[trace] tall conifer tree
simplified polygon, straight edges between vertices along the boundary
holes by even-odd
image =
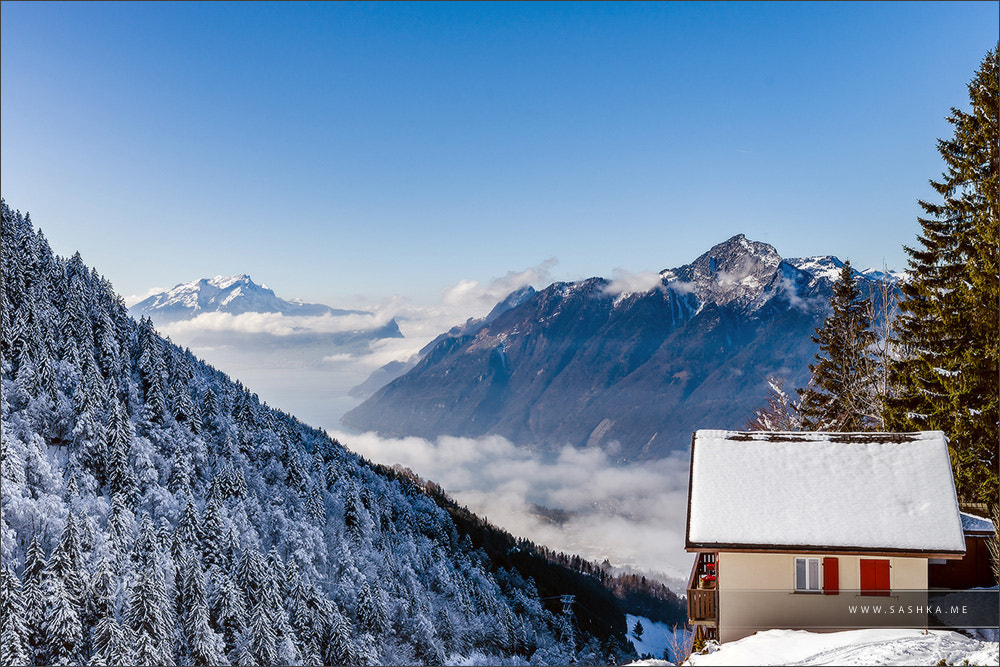
[[[808,388],[799,390],[802,399],[798,410],[805,430],[850,431],[863,431],[872,429],[872,377],[874,368],[870,350],[874,337],[869,327],[868,307],[861,294],[849,262],[844,263],[831,300],[832,313],[812,338],[819,346],[815,363],[809,366],[812,375]]]
[[[1000,391],[1000,332],[1000,290],[998,286],[998,141],[1000,137],[1000,114],[998,110],[998,75],[1000,46],[987,54],[968,88],[972,108],[968,111],[952,108],[947,120],[954,128],[954,136],[938,142],[938,150],[946,165],[941,179],[929,181],[941,202],[919,201],[926,215],[917,219],[922,227],[918,247],[908,247],[910,280],[901,286],[903,294],[897,326],[901,357],[893,366],[893,380],[897,387],[897,397],[888,404],[886,423],[896,430],[943,430],[949,438],[957,491],[961,500],[997,502],[998,398]]]

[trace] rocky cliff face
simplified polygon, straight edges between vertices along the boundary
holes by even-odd
[[[574,283],[558,283],[515,299],[514,305],[478,323],[469,323],[439,338],[411,370],[386,385],[344,417],[344,424],[389,435],[458,436],[502,435],[521,445],[553,450],[565,444],[601,447],[623,459],[655,458],[686,446],[696,428],[739,428],[765,399],[767,376],[785,377],[789,387],[804,386],[815,349],[810,337],[826,316],[833,283],[827,270],[833,258],[783,260],[772,246],[738,236],[718,245],[687,265],[661,272],[661,283],[647,292],[614,293],[607,279],[594,278]]]

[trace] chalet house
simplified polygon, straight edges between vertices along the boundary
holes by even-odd
[[[920,594],[926,603],[930,562],[963,558],[966,548],[946,440],[942,432],[896,433],[737,432],[700,429],[692,440],[686,535],[686,550],[697,554],[688,588],[688,614],[697,636],[731,642],[763,629],[841,630],[890,623],[895,627],[924,627],[927,613],[889,618],[856,612],[880,602],[892,609],[904,602],[920,611]]]
[[[964,511],[960,513],[965,540],[966,550],[965,556],[960,560],[943,560],[931,559],[929,566],[929,588],[934,589],[967,589],[979,587],[990,587],[996,584],[990,562],[988,542],[994,537],[994,528],[991,520]]]

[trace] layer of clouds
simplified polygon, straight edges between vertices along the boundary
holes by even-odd
[[[620,268],[613,269],[611,282],[605,287],[604,292],[614,296],[646,292],[663,287],[661,275],[657,272],[649,271],[633,273]]]
[[[279,314],[242,314],[205,313],[194,319],[160,327],[161,332],[254,389],[267,402],[335,435],[348,447],[377,462],[407,466],[425,479],[440,483],[454,499],[510,532],[557,550],[636,569],[676,583],[687,577],[691,558],[683,551],[688,459],[683,455],[643,464],[618,465],[602,450],[566,448],[548,455],[517,447],[502,437],[471,439],[443,437],[433,442],[417,438],[396,439],[340,432],[339,417],[361,401],[347,392],[389,361],[408,361],[436,336],[471,318],[484,316],[499,302],[524,285],[540,287],[550,283],[555,258],[533,267],[508,273],[485,284],[465,279],[445,289],[436,303],[419,305],[398,295],[365,307],[372,315],[284,317]],[[335,343],[343,332],[378,328],[394,317],[404,337]],[[658,273],[631,274],[619,269],[612,284],[621,291],[648,291],[659,284]]]
[[[510,271],[506,275],[493,280],[485,286],[480,285],[477,281],[465,279],[444,291],[442,302],[446,306],[475,310],[490,309],[514,291],[527,285],[538,285],[551,282],[551,272],[558,262],[557,258],[549,258],[537,266],[518,271]]]
[[[161,332],[172,337],[209,332],[230,332],[286,336],[304,333],[338,333],[361,330],[368,330],[384,326],[392,317],[387,313],[308,316],[287,316],[280,313],[245,313],[236,315],[222,312],[201,313],[193,319],[179,321],[159,326]]]
[[[469,438],[442,437],[433,442],[420,438],[382,438],[373,433],[355,434],[330,432],[351,449],[378,463],[408,467],[425,479],[436,481],[458,502],[512,533],[560,551],[579,554],[594,561],[609,560],[613,565],[632,567],[674,582],[682,582],[690,570],[691,556],[683,551],[686,504],[688,457],[683,452],[657,461],[620,465],[599,449],[562,448],[556,455],[544,455],[535,450],[516,446],[500,436]],[[557,522],[546,518],[537,506],[564,512],[565,520]]]
[[[435,303],[419,304],[400,295],[392,296],[373,304],[353,304],[371,314],[304,316],[284,316],[279,313],[203,313],[195,318],[157,326],[160,332],[235,378],[239,378],[272,404],[318,427],[336,428],[342,415],[361,401],[349,395],[351,389],[365,381],[372,372],[391,361],[408,362],[434,338],[471,318],[482,317],[512,292],[528,284],[539,288],[551,281],[551,271],[558,261],[554,258],[520,271],[512,271],[483,285],[474,280],[463,280],[443,290]],[[403,338],[367,339],[349,332],[376,330],[395,318]],[[133,296],[134,303],[146,296]]]

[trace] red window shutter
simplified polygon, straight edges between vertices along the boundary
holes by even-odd
[[[887,596],[890,594],[890,565],[889,560],[877,560],[875,563],[875,579],[876,587],[880,595]]]
[[[831,595],[835,595],[839,593],[839,562],[837,557],[825,557],[823,560],[823,584],[824,594]]]
[[[886,559],[860,559],[861,594],[872,596],[885,596],[889,595],[889,561]]]

